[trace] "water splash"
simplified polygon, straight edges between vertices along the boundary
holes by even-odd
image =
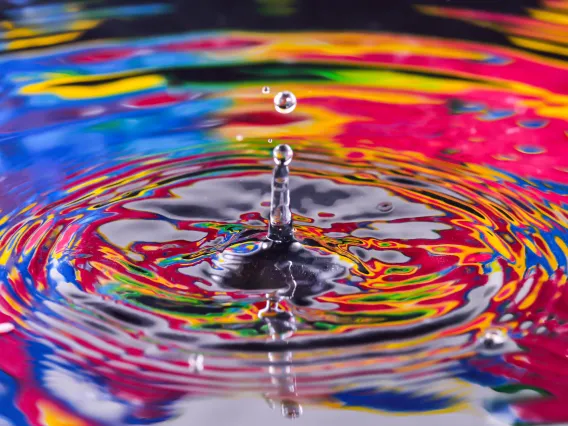
[[[269,395],[295,381],[292,394],[275,394],[292,414],[303,403],[393,411],[399,406],[384,401],[404,401],[404,410],[439,412],[463,406],[466,391],[448,392],[447,381],[458,378],[506,392],[521,386],[553,394],[561,405],[564,361],[567,203],[563,107],[565,89],[558,62],[490,45],[387,34],[302,34],[303,45],[297,45],[297,34],[262,34],[238,32],[118,40],[2,58],[4,87],[1,154],[4,192],[0,233],[1,312],[18,327],[0,340],[7,355],[1,361],[3,387],[23,394],[23,411],[37,423],[69,406],[73,420],[104,423],[158,421],[171,415],[171,405],[185,396]],[[230,279],[263,250],[270,221],[271,165],[267,136],[294,143],[295,156],[290,209],[295,228],[296,258],[266,259],[265,268],[249,267],[250,287]],[[268,109],[258,85],[275,76],[302,99],[302,111],[284,115]],[[554,411],[536,409],[533,403],[511,403],[515,418],[542,418]],[[482,336],[496,328],[507,334],[507,343],[486,351]],[[202,354],[207,367],[200,372],[187,368],[191,354]],[[279,356],[289,360],[282,384],[274,383]],[[267,306],[276,312],[273,322],[260,314]],[[14,409],[13,424],[25,424]],[[90,394],[89,405],[76,396]]]
[[[271,199],[270,214],[268,238],[276,242],[288,242],[292,241],[293,237],[292,214],[290,209],[289,171],[288,166],[292,160],[293,152],[291,148],[287,145],[279,145],[273,149],[274,162],[276,163],[273,174],[273,179],[271,187]]]

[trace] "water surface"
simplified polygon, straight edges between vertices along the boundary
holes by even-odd
[[[316,27],[306,2],[245,2],[240,9],[220,2],[195,14],[194,7],[182,4],[10,3],[4,10],[0,95],[0,301],[1,321],[16,328],[0,336],[1,421],[14,425],[159,424],[215,423],[256,424],[285,421],[278,411],[303,406],[299,424],[416,424],[548,424],[568,421],[564,400],[567,240],[568,201],[566,98],[565,1],[507,7],[487,4],[402,5],[371,18],[366,2],[357,2],[338,17],[332,5]],[[227,284],[242,258],[261,250],[268,224],[273,146],[288,142],[296,152],[291,167],[292,212],[305,275],[296,275],[296,290],[279,301],[276,315],[266,316],[265,292]],[[279,114],[272,104],[275,93],[293,91],[299,103],[291,114]],[[502,334],[506,342],[493,347],[483,340],[488,330]],[[282,269],[280,282],[266,282],[267,288],[286,287],[290,275]],[[262,271],[252,271],[256,281],[264,283]]]

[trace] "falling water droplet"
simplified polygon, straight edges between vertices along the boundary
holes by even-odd
[[[272,143],[273,141],[270,137],[268,140],[269,143]]]
[[[265,94],[269,94],[270,92],[270,88],[268,86],[264,86],[262,89],[262,93]]]
[[[295,108],[297,104],[297,100],[293,93],[288,91],[280,92],[274,97],[274,103],[276,111],[280,113],[287,114],[292,112]]]
[[[302,406],[298,402],[289,400],[285,400],[281,402],[282,416],[289,419],[296,419],[301,416],[303,411]]]
[[[191,354],[188,358],[188,365],[190,373],[201,373],[204,369],[204,356],[201,354]]]
[[[237,135],[236,138],[236,140],[240,142],[241,141],[243,141],[244,137],[241,135]]]
[[[393,209],[394,208],[392,203],[387,201],[383,202],[382,202],[377,205],[377,209],[382,213],[390,213]]]
[[[481,340],[484,347],[488,349],[495,349],[503,346],[507,339],[507,336],[502,330],[496,329],[486,331]]]
[[[10,323],[0,323],[0,334],[3,334],[8,333],[14,330],[15,328],[14,324]]]

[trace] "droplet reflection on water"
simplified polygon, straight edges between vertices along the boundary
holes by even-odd
[[[295,419],[299,418],[302,414],[303,410],[301,406],[298,402],[286,400],[282,402],[281,407],[283,417],[290,419]]]

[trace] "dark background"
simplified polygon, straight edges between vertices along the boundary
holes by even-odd
[[[371,31],[392,32],[488,42],[495,44],[510,45],[504,36],[495,31],[478,27],[458,20],[427,16],[415,10],[417,5],[436,5],[469,9],[479,9],[502,13],[527,16],[526,8],[539,8],[538,0],[319,0],[172,0],[168,1],[152,0],[96,1],[79,2],[83,8],[92,9],[111,6],[168,3],[174,7],[175,12],[171,14],[137,17],[133,19],[109,19],[98,27],[85,33],[81,40],[145,36],[192,31],[244,30],[271,31],[316,31],[320,30],[341,31]],[[0,19],[7,19],[6,11],[12,8],[54,3],[38,1],[32,3],[26,0],[0,0]]]

